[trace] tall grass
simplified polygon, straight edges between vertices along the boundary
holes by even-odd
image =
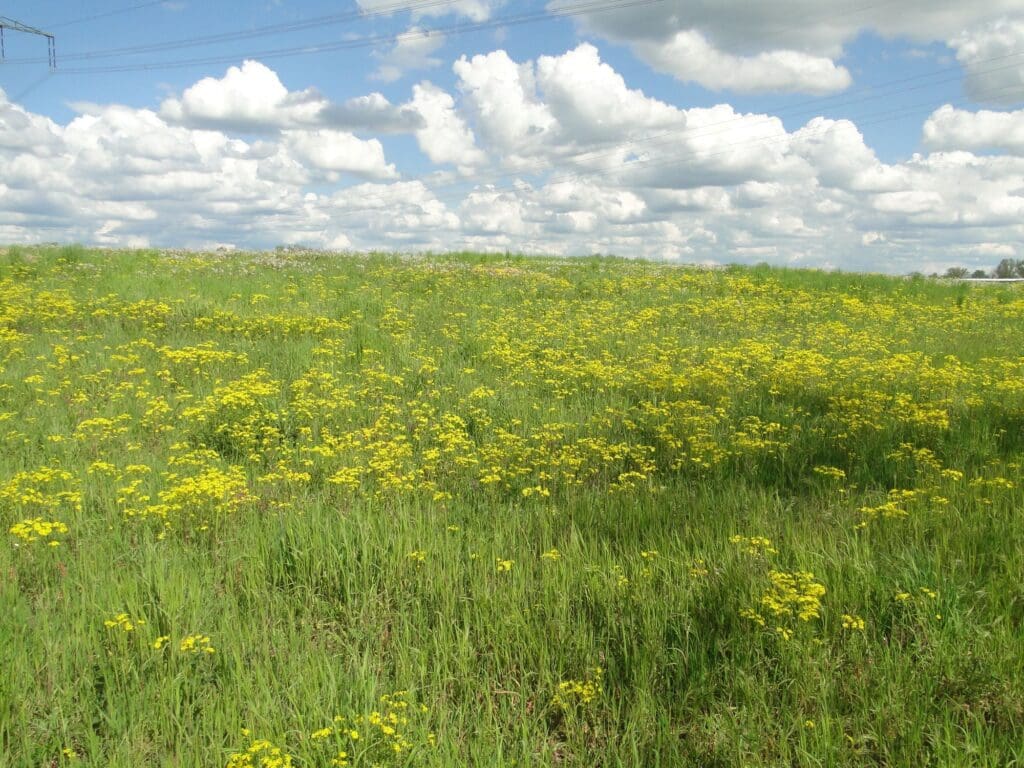
[[[0,271],[0,764],[14,766],[420,765],[427,766],[1007,766],[1024,759],[1024,490],[1024,355],[1020,347],[1024,294],[1010,287],[964,286],[763,268],[706,271],[606,258],[565,261],[479,255],[420,258],[91,251],[73,247],[9,250]],[[787,577],[824,586],[786,591]]]

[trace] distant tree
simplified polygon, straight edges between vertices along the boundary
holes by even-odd
[[[1024,261],[1016,260],[1012,258],[1005,258],[999,262],[994,271],[995,278],[1011,278],[1024,276]]]
[[[958,279],[966,277],[968,274],[968,269],[964,267],[951,267],[946,270],[944,277],[949,278],[954,278]]]
[[[983,269],[976,269],[971,274],[971,278],[987,278],[990,274]]]

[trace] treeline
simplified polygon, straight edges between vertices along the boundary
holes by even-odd
[[[1003,279],[1014,278],[1024,278],[1024,259],[1004,258],[993,270],[976,269],[972,271],[965,267],[951,267],[941,276],[947,278],[999,278]],[[933,277],[940,277],[936,272]]]

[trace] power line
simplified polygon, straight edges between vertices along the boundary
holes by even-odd
[[[425,29],[414,29],[396,34],[377,35],[313,45],[306,45],[241,53],[167,61],[78,68],[61,70],[65,74],[92,74],[169,69],[211,64],[234,63],[240,58],[257,58],[262,59],[281,58],[376,46],[385,43],[394,43],[428,38],[437,35],[457,35],[508,26],[515,26],[592,13],[657,4],[666,0],[593,0],[554,11],[546,11],[507,15],[485,21],[436,26]],[[22,59],[8,63],[32,63],[32,59]],[[76,61],[86,54],[76,54]],[[442,0],[431,0],[436,4]],[[94,56],[100,58],[99,51]],[[449,3],[456,0],[443,0]]]
[[[150,0],[146,2],[139,3],[123,8],[111,10],[88,16],[78,18],[49,25],[51,29],[62,28],[112,16],[120,15],[144,8],[162,4],[167,0]]]
[[[319,16],[292,22],[286,22],[258,27],[252,29],[212,34],[176,40],[69,54],[61,58],[78,61],[109,58],[127,54],[158,52],[166,50],[175,50],[254,38],[276,34],[283,34],[331,25],[339,25],[371,18],[390,15],[402,10],[419,11],[452,5],[462,0],[405,0],[367,10],[357,10]],[[157,3],[145,3],[132,9],[160,3],[166,0],[157,0]]]
[[[55,40],[53,35],[4,16],[0,16],[0,60],[5,59],[5,51],[4,30],[9,29],[13,31],[41,36],[47,39],[48,54],[47,63],[52,71],[56,68]]]

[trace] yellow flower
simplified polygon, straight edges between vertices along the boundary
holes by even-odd
[[[181,653],[201,654],[199,653],[212,654],[216,651],[211,645],[211,641],[209,637],[201,634],[195,634],[184,637],[179,644],[179,649]]]
[[[842,617],[842,625],[844,629],[858,631],[864,631],[866,624],[864,619],[855,615],[843,614]]]
[[[514,564],[514,560],[509,559],[505,559],[497,558],[497,564],[496,569],[499,573],[512,571],[511,570]]]
[[[119,629],[125,632],[133,632],[137,626],[141,626],[146,624],[145,619],[138,619],[132,620],[128,613],[119,613],[113,618],[104,621],[104,626],[111,629]]]

